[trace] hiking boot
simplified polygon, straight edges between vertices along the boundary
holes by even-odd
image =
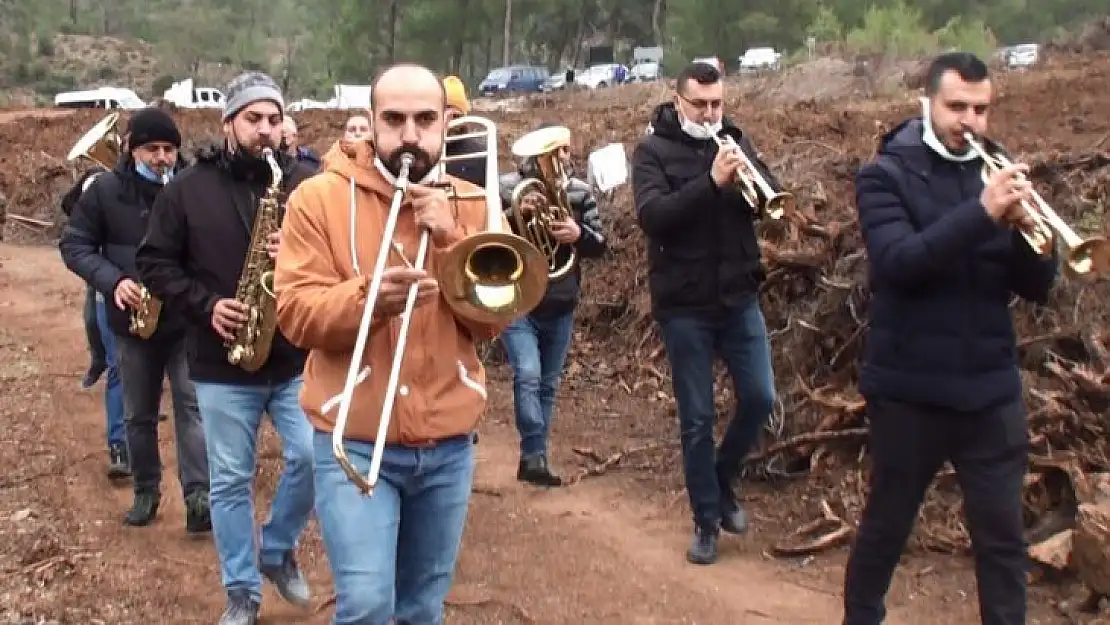
[[[274,584],[279,594],[288,602],[299,607],[305,608],[310,607],[311,603],[310,591],[306,580],[297,566],[292,549],[283,556],[282,562],[278,565],[260,565],[260,572],[267,580]]]
[[[718,553],[718,530],[715,528],[705,528],[697,526],[690,546],[687,551],[686,556],[688,561],[693,564],[706,565],[716,562]]]
[[[534,485],[554,487],[562,485],[562,479],[551,471],[546,456],[542,455],[535,455],[521,459],[518,466],[517,479]]]
[[[210,508],[209,493],[203,489],[198,489],[185,496],[186,522],[186,530],[189,535],[197,535],[207,533],[212,530],[211,512]]]
[[[124,518],[124,524],[131,526],[145,526],[150,524],[156,516],[160,503],[160,495],[155,492],[141,492],[135,494],[133,505]]]
[[[257,625],[259,617],[260,604],[245,590],[233,590],[228,593],[228,598],[225,610],[220,618],[219,625]]]
[[[745,511],[741,504],[733,497],[725,497],[721,500],[721,515],[720,528],[724,531],[733,534],[744,534],[748,528],[748,523]]]
[[[107,472],[107,476],[111,479],[123,479],[131,476],[129,456],[127,447],[125,443],[112,443],[109,448],[109,463]]]

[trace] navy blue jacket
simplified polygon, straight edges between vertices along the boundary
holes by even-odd
[[[1057,254],[1042,259],[1030,248],[1015,228],[994,223],[979,200],[983,186],[980,159],[965,163],[946,161],[923,143],[921,118],[906,120],[882,139],[878,157],[860,169],[856,177],[857,210],[870,264],[870,326],[866,335],[859,387],[865,397],[887,399],[960,411],[978,411],[1020,399],[1021,389],[1014,331],[1008,305],[1013,293],[1033,302],[1044,303],[1057,274]]]

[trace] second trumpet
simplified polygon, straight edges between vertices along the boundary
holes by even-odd
[[[730,136],[712,132],[707,123],[707,127],[720,149],[734,150],[740,155],[741,165],[735,174],[744,198],[754,210],[761,212],[771,219],[780,220],[787,211],[793,212],[796,208],[794,195],[788,192],[776,189],[764,177],[751,156]]]

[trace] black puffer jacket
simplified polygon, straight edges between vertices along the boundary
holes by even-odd
[[[233,156],[221,145],[198,150],[196,164],[180,173],[158,197],[147,235],[137,253],[137,267],[144,284],[171,306],[180,307],[190,321],[190,375],[194,380],[247,385],[280,384],[300,374],[306,354],[293,346],[278,332],[274,339],[269,359],[258,372],[251,373],[229,363],[223,341],[211,327],[212,312],[218,300],[234,297],[246,256],[258,203],[270,181],[270,169],[264,161]],[[279,153],[277,159],[283,170],[283,201],[294,188],[314,172],[287,155]]]
[[[162,185],[145,180],[135,172],[133,159],[128,155],[120,159],[113,171],[95,170],[86,174],[75,186],[78,192],[76,201],[72,203],[68,221],[63,231],[59,246],[65,265],[107,298],[107,321],[115,334],[127,337],[130,312],[118,308],[113,301],[115,287],[125,278],[138,279],[135,263],[136,251],[145,234],[156,198],[163,189]],[[183,336],[185,325],[184,320],[178,311],[163,307],[155,334],[148,340],[157,341],[177,341]],[[81,192],[86,178],[92,182]]]
[[[654,317],[661,319],[674,315],[717,314],[748,299],[765,278],[753,221],[755,213],[737,189],[730,187],[718,189],[710,177],[711,166],[719,148],[715,141],[695,139],[683,133],[673,102],[656,107],[651,123],[651,132],[637,145],[632,158],[632,182],[639,225],[648,238],[649,286]],[[726,117],[723,129],[752,156],[757,153],[748,138]],[[779,186],[764,164],[753,156],[753,161],[774,188]]]
[[[572,177],[566,194],[575,220],[581,228],[581,235],[575,247],[579,259],[601,257],[607,249],[607,243],[603,233],[602,224],[596,200],[589,185],[578,179]],[[544,298],[530,314],[538,318],[556,317],[573,311],[577,304],[580,290],[581,274],[581,262],[576,262],[573,268],[563,277],[549,282]],[[519,235],[511,213],[511,200],[512,192],[530,170],[530,158],[519,171],[500,176],[500,193],[504,211],[515,232]]]

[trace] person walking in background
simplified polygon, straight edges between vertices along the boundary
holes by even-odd
[[[566,220],[552,222],[549,234],[559,245],[555,260],[556,266],[563,267],[572,251],[577,255],[570,270],[557,280],[549,280],[544,298],[530,313],[513,321],[500,335],[513,375],[515,420],[520,442],[520,457],[517,473],[518,480],[541,486],[560,486],[563,480],[551,469],[548,457],[548,444],[555,406],[555,400],[568,350],[573,337],[574,315],[581,286],[581,258],[600,258],[607,248],[596,200],[589,185],[576,178],[571,178],[570,130],[545,123],[535,131],[558,135],[555,155],[568,177],[566,195],[571,214]],[[540,176],[536,157],[527,157],[516,171],[500,176],[500,192],[504,209],[510,211],[513,192],[523,179]],[[547,210],[550,198],[534,189],[522,197],[522,209],[530,215]]]
[[[310,148],[300,144],[299,139],[298,127],[296,121],[291,117],[283,117],[280,149],[314,172],[319,171],[321,164],[320,157]]]
[[[169,376],[172,392],[179,478],[185,502],[187,532],[202,533],[211,529],[208,508],[208,468],[203,430],[194,391],[186,367],[185,323],[178,309],[163,305],[154,334],[145,339],[131,334],[130,317],[140,306],[140,285],[136,282],[135,251],[146,232],[154,201],[178,168],[181,136],[171,116],[154,107],[136,112],[131,120],[127,134],[129,148],[112,171],[99,173],[77,201],[59,244],[67,266],[103,293],[111,293],[104,303],[108,332],[123,393],[127,444],[133,476],[134,504],[123,520],[127,525],[142,526],[153,522],[160,504],[161,461],[158,444],[159,407],[164,377]]]

